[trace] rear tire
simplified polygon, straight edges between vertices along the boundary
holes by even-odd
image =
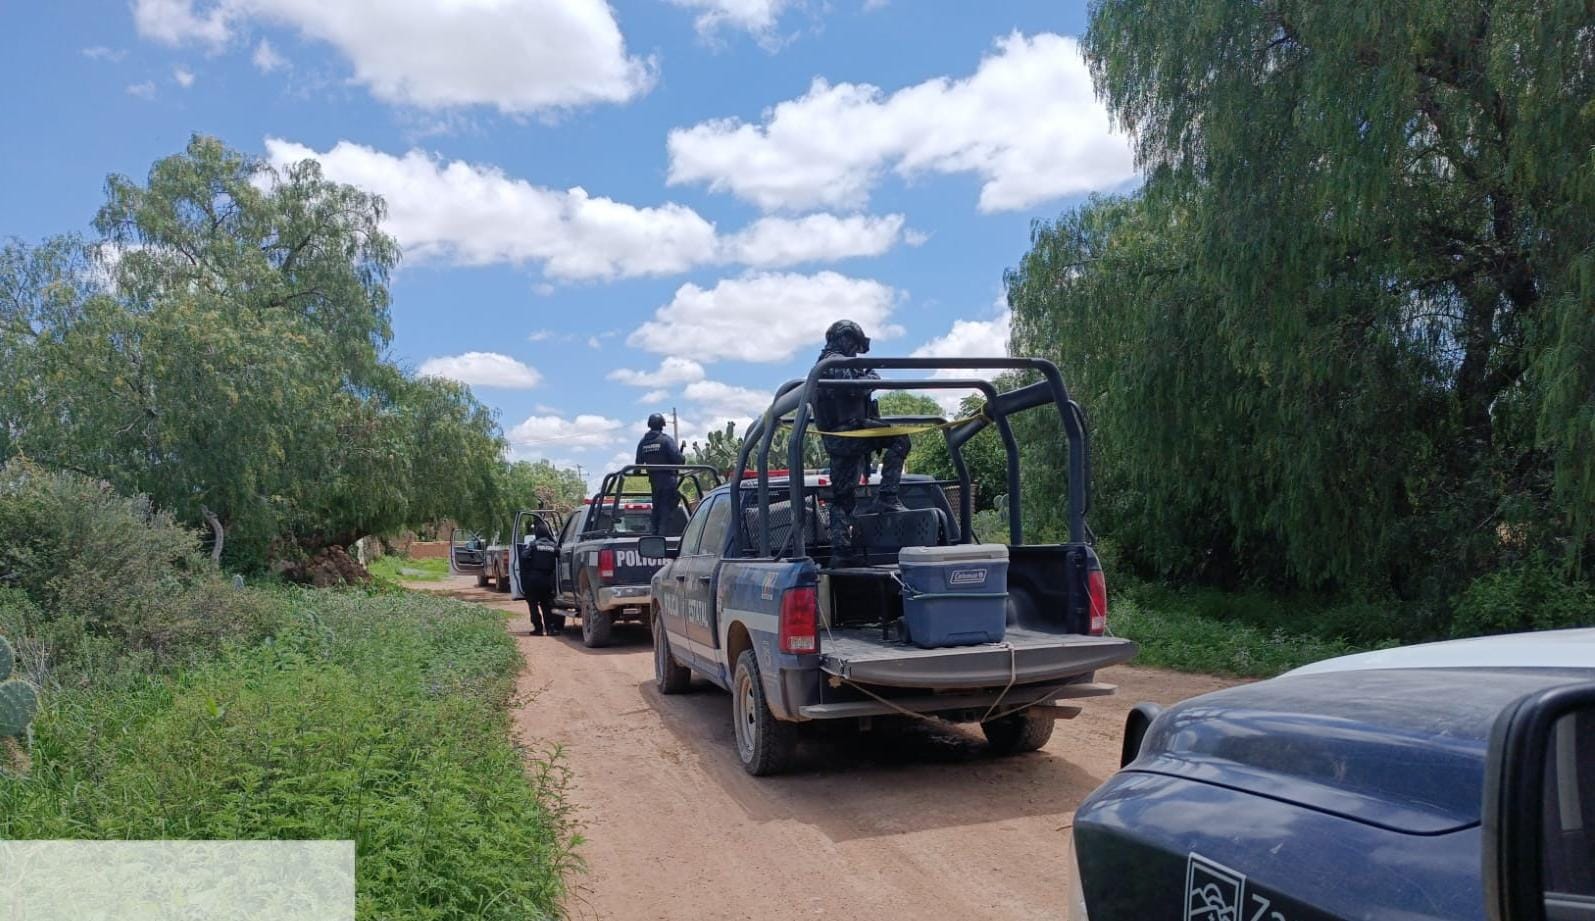
[[[1053,733],[1054,721],[1050,716],[1042,716],[1028,709],[980,724],[991,751],[1000,755],[1005,755],[1036,751],[1045,746]]]
[[[589,648],[601,648],[609,645],[611,641],[613,622],[611,615],[598,609],[596,602],[588,585],[584,584],[578,595],[582,625],[582,636],[584,645]]]
[[[656,686],[661,694],[670,695],[685,693],[690,687],[692,670],[675,662],[670,650],[667,630],[660,621],[656,612],[651,622],[653,634]]]
[[[755,653],[746,649],[738,658],[732,689],[732,705],[735,740],[739,759],[745,771],[754,776],[766,776],[785,772],[793,762],[799,737],[799,726],[777,719],[769,708],[760,676]]]
[[[475,579],[477,587],[488,587],[489,583],[489,580],[485,572],[477,572]]]

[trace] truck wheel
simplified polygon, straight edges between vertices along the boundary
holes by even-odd
[[[578,599],[582,624],[582,635],[584,646],[591,648],[600,648],[610,644],[613,624],[612,616],[608,613],[599,610],[590,590],[584,585],[583,590],[578,593]]]
[[[732,689],[732,709],[738,756],[746,772],[755,776],[765,776],[787,771],[795,754],[799,732],[795,724],[777,719],[769,708],[760,676],[755,653],[746,649],[738,658]]]
[[[476,576],[476,585],[479,587],[487,587],[489,583],[488,577],[485,572],[479,572]]]
[[[668,695],[684,693],[690,688],[691,674],[690,669],[675,662],[671,653],[666,629],[655,614],[651,623],[653,633],[654,659],[656,685],[660,693]]]
[[[1055,722],[1050,716],[1041,716],[1028,709],[980,724],[991,751],[999,755],[1015,754],[1039,750],[1050,740]]]

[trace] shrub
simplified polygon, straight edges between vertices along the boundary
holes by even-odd
[[[1457,637],[1521,631],[1595,626],[1595,591],[1588,582],[1569,580],[1561,566],[1543,557],[1537,557],[1519,565],[1478,577],[1467,587],[1456,602],[1451,632]]]
[[[270,630],[272,611],[253,597],[234,590],[200,552],[197,536],[154,508],[146,497],[123,497],[87,477],[45,469],[20,460],[0,466],[0,581],[26,595],[26,604],[14,596],[0,602],[0,622],[28,645],[34,673],[41,679],[60,665],[79,666],[131,655],[161,666],[192,657],[197,651],[217,649],[228,637],[257,637]]]

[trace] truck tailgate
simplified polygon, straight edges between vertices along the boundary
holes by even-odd
[[[941,689],[994,688],[1012,683],[1016,686],[1066,679],[1129,660],[1139,651],[1135,643],[1121,638],[1052,633],[1009,626],[1003,643],[927,649],[901,642],[883,640],[875,630],[852,628],[821,633],[821,667],[825,672],[858,683],[891,687]]]

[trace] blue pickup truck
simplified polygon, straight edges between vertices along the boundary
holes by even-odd
[[[1072,829],[1077,863],[1070,916],[1077,921],[1319,921],[1323,919],[1399,919],[1403,921],[1595,921],[1595,628],[1463,640],[1361,654],[1315,664],[1274,679],[1197,697],[1165,710],[1140,704],[1125,725],[1124,767],[1078,808]]]
[[[694,673],[729,692],[739,761],[754,776],[787,769],[807,725],[820,721],[930,716],[980,724],[992,748],[1003,753],[1033,750],[1047,743],[1055,721],[1080,712],[1067,701],[1113,693],[1114,687],[1095,682],[1096,670],[1131,659],[1137,647],[1107,633],[1106,585],[1085,524],[1089,468],[1083,412],[1069,397],[1054,365],[1039,359],[830,359],[780,389],[772,405],[749,430],[732,481],[710,493],[692,516],[677,546],[644,538],[640,553],[671,558],[653,577],[651,614],[657,687],[664,695],[683,692]],[[886,424],[941,424],[961,488],[957,510],[939,484],[925,477],[905,476],[900,497],[907,510],[859,514],[854,525],[864,561],[834,568],[828,547],[830,482],[822,473],[783,477],[770,474],[770,450],[777,428],[791,425],[787,469],[802,470],[801,447],[817,387],[896,389],[972,388],[986,393],[985,410],[970,420],[888,418]],[[1022,539],[1018,448],[1009,419],[1018,412],[1049,409],[1057,413],[1070,449],[1069,541],[1059,544],[1025,544]],[[973,532],[970,481],[961,450],[971,437],[994,425],[1009,454],[1009,544],[981,544]],[[831,366],[923,370],[1011,370],[1029,372],[1040,380],[1001,394],[984,379],[822,380],[819,372]],[[862,509],[870,491],[867,481],[859,491]]]

